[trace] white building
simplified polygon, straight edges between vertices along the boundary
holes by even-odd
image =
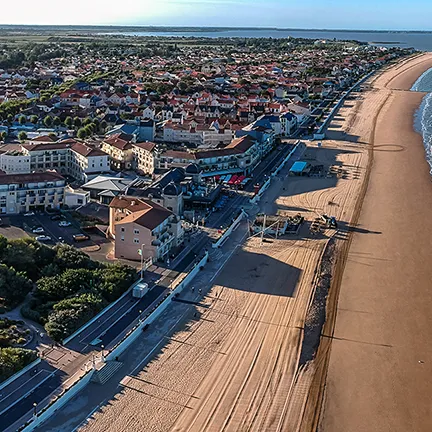
[[[110,171],[110,158],[108,154],[99,149],[92,147],[80,142],[77,142],[70,147],[70,152],[69,157],[70,165],[68,170],[70,175],[72,175],[75,179],[86,182],[89,180],[89,175],[94,174],[106,173]]]
[[[36,210],[57,209],[64,203],[65,180],[60,174],[51,171],[41,173],[19,174],[0,175],[0,214],[14,214],[27,212]]]
[[[194,144],[199,147],[206,148],[211,148],[216,147],[221,144],[229,144],[234,137],[234,133],[229,126],[222,127],[216,122],[214,122],[210,125],[197,123],[197,122],[193,120],[189,122],[176,123],[169,121],[165,124],[163,132],[163,140],[166,142],[189,143]]]
[[[9,151],[0,154],[0,170],[7,174],[25,174],[31,172],[30,167],[30,156],[26,155],[22,152],[18,151]]]
[[[69,175],[80,181],[88,181],[88,175],[92,174],[105,173],[110,171],[110,159],[109,155],[99,149],[90,146],[84,143],[71,139],[67,139],[59,142],[33,145],[27,144],[22,146],[23,154],[30,158],[30,172],[43,172],[47,170],[55,170],[65,175]]]

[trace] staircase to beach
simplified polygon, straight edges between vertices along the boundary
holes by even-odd
[[[107,361],[100,369],[96,371],[91,379],[91,381],[102,385],[109,381],[110,378],[123,366],[123,362],[113,361]]]

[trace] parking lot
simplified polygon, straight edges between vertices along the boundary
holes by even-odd
[[[42,242],[48,245],[53,245],[60,242],[73,245],[79,248],[88,248],[92,246],[97,246],[104,237],[98,236],[94,239],[90,236],[89,240],[76,242],[72,236],[79,234],[90,235],[81,230],[79,222],[75,220],[68,214],[63,214],[55,216],[51,214],[43,213],[36,213],[26,216],[21,214],[15,215],[2,216],[2,225],[0,228],[0,234],[10,239],[22,238],[28,236],[35,238],[39,236],[47,236],[51,239]],[[70,226],[63,227],[58,225],[63,221],[70,222]],[[31,232],[37,228],[44,229],[37,233]]]

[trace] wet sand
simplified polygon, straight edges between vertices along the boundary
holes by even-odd
[[[383,93],[387,98],[382,108],[376,112],[376,129],[371,132],[370,142],[373,146],[373,157],[369,183],[358,221],[359,225],[364,231],[353,235],[340,287],[336,324],[333,330],[328,322],[325,330],[331,341],[329,364],[319,430],[327,432],[405,432],[410,431],[427,432],[432,430],[432,379],[432,266],[431,262],[432,244],[432,185],[421,136],[413,130],[413,116],[424,95],[408,91],[416,79],[432,65],[432,56],[428,54],[420,58],[389,70],[373,81],[371,93]]]

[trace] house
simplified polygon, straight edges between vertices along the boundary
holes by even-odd
[[[119,133],[110,135],[104,139],[101,145],[101,149],[110,156],[111,160],[111,169],[118,170],[128,170],[132,168],[133,158],[133,148],[132,144],[135,138],[131,135],[121,132]]]
[[[47,172],[22,174],[0,174],[0,214],[15,214],[38,210],[57,209],[64,203],[65,185],[65,180],[58,172],[48,171]]]
[[[75,208],[83,206],[90,202],[90,192],[79,188],[72,188],[70,185],[65,187],[65,193],[64,204],[69,208]]]
[[[142,251],[144,259],[152,258],[152,261],[162,260],[167,257],[170,251],[181,244],[183,240],[183,231],[181,221],[173,212],[149,200],[125,196],[118,196],[111,201],[110,208],[110,219],[108,235],[114,238],[114,249],[115,257],[133,260],[138,260],[140,257],[138,250]]]
[[[133,157],[133,164],[134,168],[144,174],[153,175],[155,166],[156,145],[155,143],[146,141],[147,142],[132,143]]]

